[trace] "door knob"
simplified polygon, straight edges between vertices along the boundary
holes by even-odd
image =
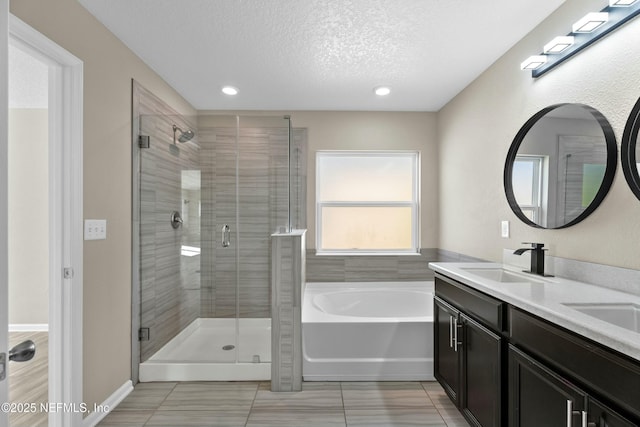
[[[35,356],[36,350],[35,343],[31,340],[27,340],[12,348],[9,352],[9,360],[17,362],[23,362],[31,360]]]

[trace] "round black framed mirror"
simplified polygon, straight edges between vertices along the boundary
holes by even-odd
[[[564,103],[547,107],[530,118],[517,133],[508,152],[504,170],[504,188],[509,205],[518,218],[527,224],[536,228],[557,229],[569,227],[583,220],[597,208],[606,195],[613,181],[617,162],[617,149],[614,131],[606,118],[598,111],[588,105]]]
[[[625,178],[633,193],[640,199],[640,146],[638,143],[638,136],[640,128],[640,98],[634,106],[625,126],[622,139],[621,150],[621,159],[622,167]]]

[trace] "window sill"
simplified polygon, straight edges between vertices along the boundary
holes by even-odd
[[[401,252],[395,251],[380,251],[364,252],[360,251],[356,252],[344,251],[320,251],[316,250],[315,255],[318,256],[340,256],[345,257],[378,256],[420,256],[421,254],[418,250],[417,252],[411,251],[405,251]]]

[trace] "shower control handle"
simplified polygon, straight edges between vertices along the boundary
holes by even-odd
[[[226,248],[230,246],[230,229],[229,225],[226,224],[222,226],[222,247]]]
[[[171,220],[170,218],[172,229],[177,229],[182,226],[183,222],[183,220],[179,211],[173,211],[171,214]]]

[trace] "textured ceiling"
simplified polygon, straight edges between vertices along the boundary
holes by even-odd
[[[78,0],[96,17],[141,58],[198,109],[437,111],[560,5],[564,0],[230,0]],[[373,88],[380,85],[391,86],[392,94],[384,98],[375,97]],[[227,84],[239,87],[240,93],[235,97],[224,96],[219,89]]]

